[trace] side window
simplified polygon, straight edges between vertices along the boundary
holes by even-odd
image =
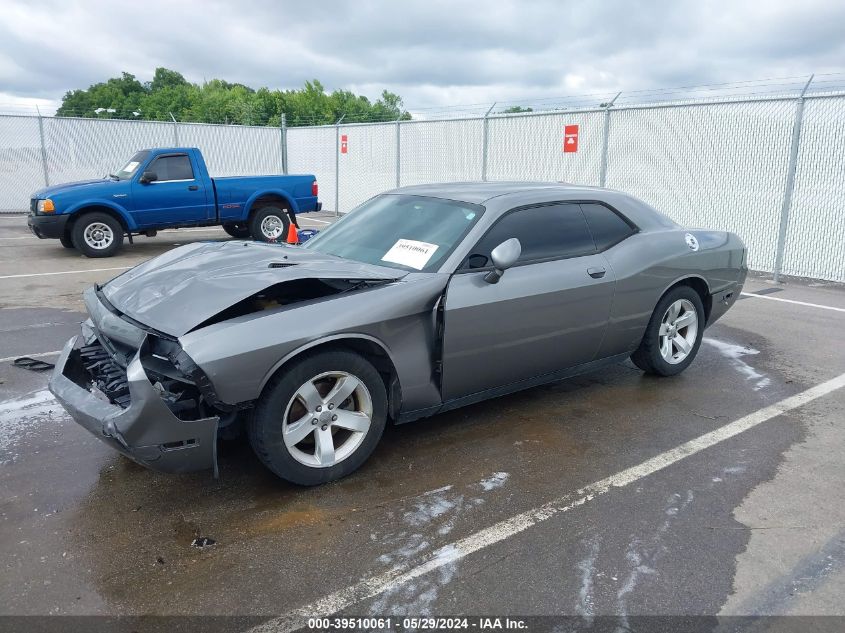
[[[490,252],[501,243],[508,239],[515,237],[519,239],[522,249],[519,261],[523,262],[562,257],[572,257],[594,253],[596,249],[582,212],[578,204],[566,203],[523,209],[509,213],[500,219],[472,250],[463,268],[478,268],[491,265]]]
[[[602,251],[616,244],[634,233],[634,229],[616,213],[604,205],[592,203],[585,204],[582,202],[581,206],[598,250]]]
[[[157,173],[157,182],[177,180],[194,180],[194,175],[190,160],[187,155],[176,155],[174,156],[163,156],[156,159],[147,170]]]

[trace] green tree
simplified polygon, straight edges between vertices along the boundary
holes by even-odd
[[[273,90],[263,87],[256,90],[242,84],[213,79],[200,85],[188,82],[181,73],[159,66],[150,82],[142,83],[129,73],[80,89],[66,92],[57,116],[133,118],[149,120],[169,120],[172,113],[178,120],[203,122],[278,126],[284,113],[288,126],[333,124],[342,117],[347,121],[385,121],[412,118],[404,108],[401,97],[385,90],[377,101],[372,102],[366,97],[347,90],[336,90],[329,94],[318,80],[307,81],[301,89]]]
[[[509,114],[512,113],[522,113],[533,112],[533,109],[530,107],[523,107],[518,105],[516,106],[512,106],[505,109],[501,110],[501,113]]]

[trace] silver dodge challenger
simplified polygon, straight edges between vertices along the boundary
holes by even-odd
[[[376,447],[388,420],[399,424],[628,360],[647,373],[668,377],[682,372],[695,358],[705,328],[720,318],[739,296],[747,273],[746,250],[738,236],[724,231],[685,229],[643,202],[617,191],[552,183],[449,183],[406,187],[375,196],[300,247],[228,240],[179,246],[83,293],[89,315],[79,335],[67,342],[50,381],[50,390],[79,424],[124,455],[157,471],[178,472],[211,469],[217,476],[217,439],[245,431],[258,458],[279,477],[306,486],[342,478],[360,467]]]

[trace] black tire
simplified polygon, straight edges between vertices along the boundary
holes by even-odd
[[[659,376],[670,376],[679,374],[687,368],[694,359],[700,347],[705,325],[705,313],[701,297],[694,289],[685,285],[674,288],[667,292],[658,303],[651,317],[642,341],[638,349],[632,354],[631,359],[636,366],[647,373]],[[697,320],[697,327],[694,342],[685,358],[679,362],[671,363],[666,360],[660,350],[660,329],[662,321],[670,306],[681,300],[687,300],[694,308]],[[673,348],[669,346],[670,354]]]
[[[246,224],[238,223],[233,224],[223,224],[224,231],[231,236],[238,239],[247,239],[251,237],[250,229]]]
[[[381,376],[369,361],[355,353],[340,350],[322,352],[307,356],[288,367],[268,383],[258,401],[247,427],[248,436],[254,452],[269,469],[281,478],[293,483],[305,486],[313,486],[342,478],[357,470],[372,453],[380,439],[387,419],[387,395]],[[299,387],[326,372],[344,372],[358,379],[369,395],[372,411],[369,427],[357,447],[344,459],[329,466],[307,465],[295,457],[283,440],[283,419],[289,406],[302,406],[301,401],[294,399]],[[314,428],[314,434],[309,433],[301,442],[316,441],[322,419]],[[350,433],[333,426],[329,430],[333,438],[344,439],[334,433]],[[343,402],[357,402],[356,394]]]
[[[70,249],[74,249],[75,247],[71,237],[68,233],[64,233],[59,239],[61,244],[64,248]]]
[[[249,231],[254,240],[275,243],[286,243],[290,222],[287,208],[276,206],[264,206],[252,214],[249,223]],[[277,236],[273,237],[264,230],[262,228],[268,218],[275,218],[281,222],[281,231]]]
[[[100,258],[113,256],[123,247],[124,230],[120,223],[112,216],[101,212],[86,213],[76,220],[71,230],[71,239],[74,247],[89,258]],[[112,234],[111,241],[100,249],[86,243],[85,234],[87,228],[97,224],[101,224],[109,228]]]

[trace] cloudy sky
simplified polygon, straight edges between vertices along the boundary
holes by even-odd
[[[346,88],[375,98],[385,88],[400,94],[410,109],[669,87],[845,71],[845,3],[841,0],[769,0],[720,2],[694,1],[641,2],[630,0],[440,2],[433,0],[327,2],[182,0],[129,2],[4,0],[0,25],[0,112],[37,103],[48,110],[57,106],[66,90],[86,86],[126,71],[148,81],[157,65],[179,70],[191,81],[219,78],[256,87],[299,88],[306,79],[317,78],[329,89]]]

